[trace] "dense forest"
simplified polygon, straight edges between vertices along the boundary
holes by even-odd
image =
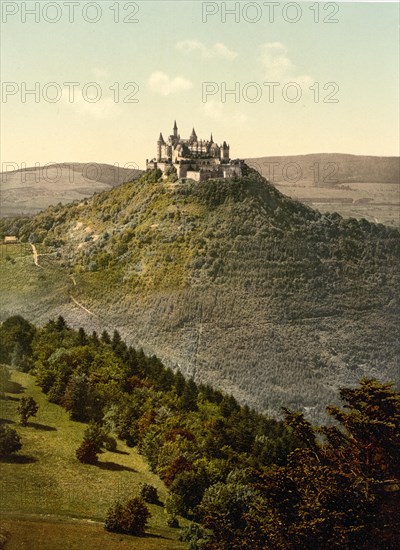
[[[398,381],[398,349],[400,231],[362,219],[342,218],[338,213],[321,213],[283,195],[254,170],[245,167],[243,178],[199,182],[177,181],[150,170],[135,182],[127,183],[76,204],[54,206],[30,219],[0,220],[0,235],[16,235],[22,243],[35,243],[41,253],[39,270],[27,258],[3,263],[5,274],[4,301],[9,314],[18,313],[39,325],[61,313],[72,327],[84,326],[87,332],[117,329],[127,342],[161,358],[164,364],[175,369],[177,364],[186,377],[232,394],[241,403],[278,417],[281,407],[303,408],[314,421],[325,419],[325,404],[337,402],[338,388],[354,384],[364,376]],[[71,296],[95,314],[91,316],[76,307]]]
[[[102,444],[111,447],[114,436],[137,447],[170,491],[165,505],[171,525],[178,525],[178,516],[189,518],[193,523],[182,531],[181,536],[193,550],[241,550],[338,548],[343,549],[393,549],[399,547],[399,446],[400,398],[391,385],[365,378],[356,387],[340,389],[341,406],[329,406],[327,411],[333,421],[327,426],[312,426],[301,413],[285,409],[285,421],[278,421],[239,405],[234,398],[208,386],[199,384],[164,366],[159,359],[125,344],[117,330],[110,335],[105,331],[100,335],[70,328],[61,316],[39,329],[18,315],[6,320],[0,327],[0,362],[33,374],[50,402],[63,406],[74,420],[87,423],[86,437],[76,455],[77,459],[91,463],[99,449],[95,440],[101,434]],[[35,415],[34,403],[21,404],[21,415],[29,406]],[[131,505],[140,508],[140,502],[132,501]]]

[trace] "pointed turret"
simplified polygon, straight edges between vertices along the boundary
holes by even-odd
[[[190,138],[196,140],[197,140],[197,136],[194,128],[193,126],[192,132]]]
[[[213,135],[211,132],[210,142],[212,145],[213,141]]]
[[[159,161],[161,160],[162,156],[163,149],[165,145],[165,142],[161,132],[158,140],[157,141],[157,155],[156,160]]]
[[[175,119],[174,124],[173,131],[173,135],[174,137],[178,137],[178,129],[177,124]]]

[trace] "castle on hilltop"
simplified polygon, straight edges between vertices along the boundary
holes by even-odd
[[[212,134],[209,140],[198,139],[194,127],[189,139],[182,139],[178,133],[178,128],[175,120],[172,134],[165,141],[161,132],[157,144],[157,157],[146,161],[146,169],[151,169],[158,168],[165,174],[169,174],[175,170],[178,178],[188,178],[198,181],[203,181],[210,178],[223,178],[240,177],[242,174],[242,161],[238,160],[232,161],[230,158],[230,147],[225,141],[220,145],[214,142]]]

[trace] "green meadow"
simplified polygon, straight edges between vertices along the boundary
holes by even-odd
[[[75,451],[81,442],[86,425],[69,420],[69,414],[59,406],[49,403],[30,375],[13,370],[11,386],[0,401],[2,421],[15,428],[21,436],[22,448],[16,456],[1,461],[1,508],[2,522],[0,538],[6,539],[6,549],[50,550],[55,548],[112,550],[119,548],[170,550],[185,548],[185,544],[178,541],[179,529],[168,528],[166,521],[167,517],[162,506],[149,505],[151,515],[144,539],[110,533],[104,531],[103,522],[109,505],[116,499],[138,495],[141,483],[149,483],[157,488],[162,502],[167,495],[166,488],[158,477],[151,473],[145,461],[136,451],[118,440],[117,451],[101,453],[98,465],[94,466],[82,464],[75,458]],[[39,405],[37,416],[32,418],[26,427],[19,426],[17,410],[19,400],[24,395],[31,395]]]

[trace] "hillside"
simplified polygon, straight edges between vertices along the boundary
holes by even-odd
[[[310,416],[321,417],[324,402],[335,402],[337,387],[355,382],[366,375],[398,381],[398,328],[399,234],[396,230],[362,220],[342,219],[338,214],[324,215],[284,196],[253,170],[239,180],[210,180],[201,184],[158,182],[154,172],[78,204],[54,207],[29,220],[1,223],[2,234],[17,233],[21,239],[39,242],[40,262],[40,269],[33,263],[29,248],[8,262],[3,251],[3,314],[18,313],[39,323],[61,313],[70,324],[90,329],[117,328],[129,342],[159,356],[167,365],[180,368],[185,375],[220,388],[260,410],[277,414],[281,406],[304,408]]]
[[[400,227],[399,209],[400,205],[400,157],[386,157],[340,154],[310,154],[293,156],[275,156],[247,159],[248,164],[276,185],[279,190],[285,194],[323,212],[336,211],[346,217],[365,218],[370,221]]]
[[[122,183],[136,179],[143,172],[134,169],[120,168],[112,165],[93,163],[63,163],[40,167],[34,167],[0,173],[1,184],[0,217],[10,217],[20,215],[29,216],[35,214],[51,205],[62,204],[81,200],[96,193],[108,190]]]
[[[139,539],[104,531],[104,519],[108,508],[115,499],[127,498],[140,492],[140,484],[149,483],[157,487],[163,502],[168,494],[165,486],[157,476],[151,473],[146,462],[136,449],[130,448],[120,440],[116,452],[103,452],[98,466],[83,465],[75,458],[75,450],[82,440],[85,424],[70,420],[68,413],[61,407],[47,401],[46,397],[38,387],[33,376],[12,370],[12,386],[1,400],[1,423],[17,428],[22,440],[22,451],[14,458],[1,458],[1,489],[2,493],[0,535],[6,534],[6,549],[52,550],[57,547],[70,549],[105,550],[123,549],[158,550],[176,550],[186,548],[183,543],[178,542],[179,531],[166,526],[166,514],[163,507],[150,505],[152,515],[146,539]],[[32,396],[39,405],[38,415],[25,428],[18,425],[17,405],[22,395]]]

